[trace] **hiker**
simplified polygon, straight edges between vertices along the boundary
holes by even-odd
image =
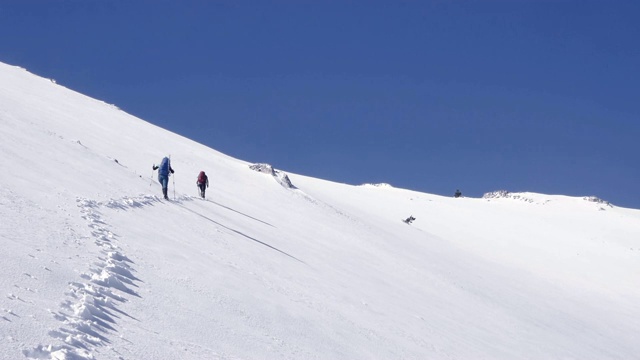
[[[461,197],[462,195],[462,194],[458,188],[454,194],[454,197],[457,198]]]
[[[170,163],[170,159],[168,157],[164,157],[161,161],[161,163],[159,166],[153,165],[153,171],[158,170],[158,180],[162,186],[162,190],[164,197],[164,199],[168,200],[167,192],[168,190],[168,181],[170,174],[174,174],[174,170],[171,167]]]
[[[205,173],[204,171],[201,171],[198,176],[197,181],[196,183],[200,191],[200,195],[204,200],[205,196],[205,189],[209,187],[208,177]]]
[[[410,224],[412,223],[412,220],[413,222],[416,218],[411,215],[410,217],[405,220],[403,220],[405,223]]]

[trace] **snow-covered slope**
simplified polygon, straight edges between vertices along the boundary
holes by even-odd
[[[634,359],[640,354],[640,211],[615,207],[592,199],[524,193],[497,193],[482,199],[444,197],[385,186],[350,186],[283,172],[264,165],[255,167],[128,115],[116,107],[81,95],[17,67],[0,64],[0,274],[0,359]],[[152,165],[170,153],[175,174],[170,181],[170,201],[161,200],[159,183],[152,177]],[[206,201],[197,198],[195,182],[200,169],[211,177]],[[400,221],[410,215],[417,217],[411,226]]]

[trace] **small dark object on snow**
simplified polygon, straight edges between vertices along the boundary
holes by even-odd
[[[462,194],[458,188],[454,194],[454,197],[457,198],[461,197],[462,195]]]
[[[411,224],[416,218],[412,216],[410,216],[410,217],[404,220],[403,221],[408,224]]]

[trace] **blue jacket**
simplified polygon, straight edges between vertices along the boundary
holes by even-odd
[[[159,169],[158,170],[158,175],[161,176],[169,176],[169,173],[174,173],[174,171],[171,167],[170,163],[170,159],[168,157],[164,157],[161,162],[160,166],[153,166],[153,170]]]

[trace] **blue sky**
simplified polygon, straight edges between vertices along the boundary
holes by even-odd
[[[525,0],[429,1],[55,1],[1,1],[0,6],[0,60],[56,80],[62,85],[118,106],[125,111],[238,158],[252,162],[266,162],[282,170],[345,183],[387,182],[395,186],[450,196],[458,187],[466,196],[478,197],[493,190],[526,191],[577,196],[594,195],[621,206],[640,208],[638,155],[640,132],[640,3],[636,1],[529,1]]]

